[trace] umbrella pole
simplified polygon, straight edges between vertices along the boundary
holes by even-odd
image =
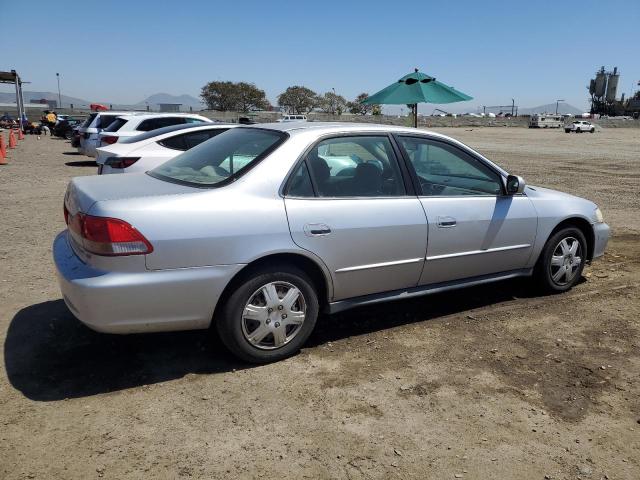
[[[418,116],[417,105],[418,105],[417,103],[413,105],[414,123],[414,128],[417,128],[418,126]]]

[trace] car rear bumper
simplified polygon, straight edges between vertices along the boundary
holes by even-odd
[[[67,232],[63,231],[54,240],[53,255],[60,287],[65,302],[73,314],[84,324],[97,331],[109,333],[132,333],[207,328],[210,324],[216,304],[224,288],[243,265],[226,265],[166,270],[148,270],[141,272],[117,272],[100,270],[83,263],[73,250],[67,238]]]
[[[593,259],[597,258],[603,255],[605,251],[610,235],[610,227],[605,223],[597,223],[593,225],[594,233],[594,248]]]

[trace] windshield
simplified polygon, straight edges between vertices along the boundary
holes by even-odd
[[[150,175],[160,179],[199,186],[216,186],[225,184],[236,179],[285,141],[288,135],[282,132],[253,128],[233,128],[177,156],[149,172]]]

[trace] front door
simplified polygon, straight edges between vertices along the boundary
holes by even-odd
[[[500,174],[487,164],[467,151],[449,142],[423,137],[399,136],[398,140],[415,173],[421,189],[419,196],[428,220],[428,242],[426,262],[420,281],[421,285],[450,281],[521,269],[525,267],[531,254],[537,229],[537,216],[531,201],[524,195],[505,195]]]
[[[288,183],[285,202],[292,239],[297,245],[312,252],[322,259],[331,272],[334,285],[334,300],[417,286],[423,266],[426,250],[427,226],[423,208],[415,195],[408,195],[402,175],[389,137],[385,135],[360,135],[328,138],[317,143],[299,165]]]

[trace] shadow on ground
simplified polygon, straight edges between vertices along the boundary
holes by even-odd
[[[74,156],[78,156],[82,155],[81,153],[76,151],[71,151],[73,152],[63,152],[63,155]]]
[[[87,328],[74,318],[61,299],[33,305],[20,310],[12,320],[7,333],[4,349],[6,372],[12,385],[30,399],[41,401],[50,401],[87,396],[176,379],[190,373],[219,373],[249,367],[228,354],[212,333],[200,331],[147,334],[122,336],[97,333]],[[320,318],[316,329],[307,343],[308,347],[318,346],[327,342],[439,317],[509,300],[527,294],[521,282],[513,281],[454,292],[360,308],[339,314]]]
[[[88,161],[81,161],[65,162],[66,167],[67,166],[74,167],[92,167],[97,168],[98,164],[94,161]]]

